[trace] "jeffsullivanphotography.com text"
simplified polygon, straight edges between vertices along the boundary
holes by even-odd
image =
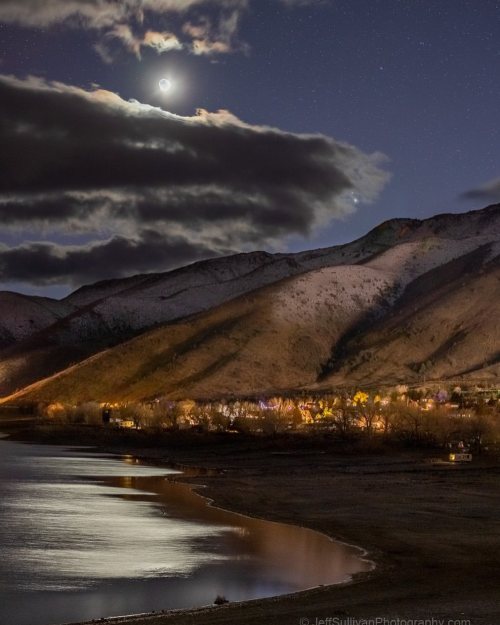
[[[299,625],[473,625],[469,619],[461,618],[452,619],[431,617],[427,618],[401,618],[397,617],[393,618],[385,617],[361,618],[341,616],[343,617],[303,617],[299,619]]]

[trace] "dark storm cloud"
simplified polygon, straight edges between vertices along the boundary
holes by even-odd
[[[64,219],[72,218],[84,220],[88,218],[90,202],[78,200],[77,198],[69,198],[65,196],[50,196],[32,197],[28,195],[22,198],[12,198],[0,199],[0,221],[4,226],[16,224],[21,226],[35,222],[46,222],[50,223]]]
[[[175,116],[159,109],[133,102],[126,102],[110,92],[100,91],[89,92],[59,84],[49,84],[33,79],[24,81],[0,76],[0,194],[0,210],[5,222],[25,219],[27,213],[45,219],[66,218],[76,211],[81,215],[86,201],[91,208],[96,204],[96,192],[115,191],[102,203],[115,204],[124,212],[129,205],[133,216],[146,219],[239,218],[254,213],[267,221],[266,213],[275,213],[290,223],[289,232],[307,234],[321,212],[332,217],[340,215],[346,210],[339,197],[348,190],[370,199],[375,197],[387,180],[387,174],[379,167],[381,155],[366,155],[354,147],[321,135],[300,135],[269,128],[246,125],[227,112],[209,113],[202,111],[190,118]],[[61,197],[62,192],[77,194],[77,201]],[[294,214],[309,216],[304,220],[295,219]]]
[[[246,125],[225,110],[214,113],[199,111],[195,117],[180,117],[137,102],[126,102],[114,93],[99,90],[93,92],[31,78],[25,81],[0,76],[0,218],[4,226],[33,232],[38,228],[66,234],[97,233],[98,238],[118,234],[122,245],[128,239],[134,251],[139,249],[133,234],[147,229],[164,238],[164,255],[144,254],[145,263],[135,264],[133,270],[160,269],[202,256],[275,245],[291,234],[308,235],[315,227],[354,209],[352,198],[369,201],[376,197],[389,177],[381,167],[381,154],[367,155],[356,148],[321,135],[298,135],[271,128]],[[101,244],[77,251],[70,247],[64,254],[60,248],[34,247],[2,250],[4,280],[21,278],[13,275],[15,263],[6,261],[19,252],[19,268],[33,266],[33,281],[40,278],[37,267],[53,267],[61,257],[82,276],[74,262],[88,254],[87,262],[92,264],[103,250]],[[109,275],[113,264],[108,262],[86,270],[101,275]],[[109,244],[106,250],[119,250]]]
[[[461,195],[462,199],[478,200],[488,202],[496,202],[500,201],[500,177],[492,180],[477,188],[469,190]]]
[[[307,195],[311,199],[324,200],[353,186],[343,170],[344,161],[360,155],[354,149],[318,136],[300,136],[267,129],[258,129],[240,124],[224,112],[214,114],[202,113],[196,118],[181,118],[150,107],[125,102],[107,92],[88,93],[60,86],[53,87],[0,78],[0,139],[2,146],[0,185],[0,193],[44,192],[119,188],[123,189],[219,185],[225,188],[245,189],[251,195],[283,187],[296,194],[296,201],[300,202],[300,195]]]
[[[307,232],[314,217],[312,208],[304,207],[303,211],[290,211],[289,207],[294,199],[284,190],[272,196],[276,206],[272,209],[251,198],[228,193],[222,190],[211,189],[203,192],[182,190],[172,193],[155,193],[146,189],[139,195],[132,193],[117,193],[108,195],[94,194],[52,194],[33,197],[27,196],[15,199],[0,200],[0,222],[5,226],[10,226],[17,229],[37,224],[46,226],[53,230],[61,229],[67,232],[79,233],[96,231],[103,220],[111,224],[115,230],[130,223],[134,230],[136,224],[150,225],[178,224],[191,231],[203,230],[207,223],[224,228],[228,222],[235,222],[235,226],[242,226],[237,238],[241,242],[261,244],[264,237],[268,239],[285,236],[291,232]],[[236,236],[227,231],[217,239],[225,238],[230,246]]]
[[[62,246],[50,243],[28,243],[16,248],[10,248],[0,245],[0,279],[7,281],[15,281],[33,283],[38,285],[69,284],[76,286],[86,282],[99,280],[105,277],[121,277],[130,275],[136,272],[148,272],[155,267],[167,268],[214,256],[214,250],[197,245],[193,245],[181,238],[164,236],[146,229],[138,236],[130,239],[120,236],[87,246]]]

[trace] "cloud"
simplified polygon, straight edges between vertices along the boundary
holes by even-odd
[[[500,202],[500,176],[490,181],[479,187],[469,190],[462,194],[462,199],[479,200],[489,202],[489,201],[496,202]]]
[[[238,30],[241,19],[251,5],[251,0],[48,0],[0,0],[0,22],[16,24],[28,28],[47,28],[55,26],[95,31],[99,37],[94,47],[105,62],[112,62],[115,56],[112,45],[113,40],[121,42],[125,48],[140,58],[142,48],[153,48],[159,53],[185,49],[197,55],[227,54],[236,51],[246,51],[248,46],[238,41]],[[289,8],[304,6],[320,6],[328,4],[331,0],[273,0]],[[151,30],[144,26],[152,20],[162,23],[169,28],[159,30]],[[178,20],[182,21],[178,33],[172,31]]]
[[[2,280],[20,279],[12,259],[26,267],[25,280],[30,276],[26,258],[33,258],[32,281],[40,280],[40,267],[47,267],[47,281],[58,258],[75,267],[73,282],[82,276],[74,261],[88,254],[88,272],[105,275],[134,271],[166,269],[197,258],[257,248],[282,246],[290,235],[308,236],[315,229],[355,209],[352,197],[368,203],[376,198],[388,180],[382,154],[366,154],[355,147],[322,135],[293,134],[269,127],[248,125],[227,111],[210,112],[200,109],[194,117],[182,117],[135,101],[129,102],[106,90],[91,91],[33,78],[22,80],[0,75],[0,218],[4,227],[25,232],[51,232],[58,245],[34,244],[20,248],[1,248]],[[164,254],[144,254],[145,263],[132,254],[122,270],[119,263],[108,262],[92,267],[104,244],[92,242],[76,252],[72,246],[65,249],[61,238],[82,234],[91,240],[108,238],[106,250],[121,249],[128,240],[132,250],[141,250],[136,233],[154,233],[163,240]],[[139,242],[147,241],[152,251],[151,238],[141,234]]]
[[[0,20],[7,23],[16,23],[22,26],[35,27],[46,27],[58,24],[65,24],[72,27],[88,28],[97,30],[111,28],[120,23],[142,23],[147,12],[155,14],[185,13],[194,7],[210,4],[210,0],[119,0],[84,0],[2,0],[0,7]],[[218,5],[222,8],[245,8],[247,4],[246,0],[217,0],[211,3]]]
[[[120,41],[127,50],[140,57],[142,48],[149,47],[161,53],[184,48],[198,54],[228,53],[240,47],[237,43],[237,31],[239,19],[248,7],[248,0],[120,0],[88,0],[84,2],[77,0],[3,0],[0,4],[0,22],[17,24],[26,28],[51,27],[57,25],[75,29],[95,30],[100,36],[95,48],[106,62],[113,60],[112,41]],[[204,37],[190,37],[190,27],[180,28],[185,40],[181,42],[170,28],[164,31],[150,30],[144,26],[151,19],[175,23],[177,19],[186,20],[186,24],[191,24],[188,17],[196,10],[197,22],[205,28]]]
[[[192,41],[192,50],[195,55],[207,55],[228,53],[234,51],[240,19],[240,10],[235,10],[230,13],[222,17],[215,26],[209,18],[205,17],[199,19],[197,23],[186,22],[183,27],[183,33],[189,36]],[[243,44],[239,44],[240,49],[247,48]]]
[[[160,54],[164,52],[175,50],[180,50],[184,47],[175,34],[168,32],[160,32],[148,30],[143,34],[139,36],[134,34],[131,28],[125,24],[119,24],[107,33],[107,40],[118,39],[128,51],[132,52],[137,58],[141,59],[141,51],[143,47],[153,48]],[[102,43],[95,48],[106,62],[110,62],[112,59],[109,49]]]
[[[0,274],[3,280],[32,283],[38,285],[70,284],[76,286],[101,279],[108,276],[123,277],[138,272],[148,272],[153,267],[162,267],[186,263],[213,256],[213,250],[189,242],[181,238],[163,236],[153,231],[145,230],[133,238],[117,236],[110,239],[83,246],[62,246],[54,243],[32,242],[13,248],[8,247],[0,244]],[[106,270],[103,274],[103,266]]]

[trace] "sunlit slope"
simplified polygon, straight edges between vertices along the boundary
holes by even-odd
[[[61,370],[108,347],[122,343],[151,328],[207,310],[264,286],[278,282],[287,277],[304,273],[309,269],[353,262],[370,254],[374,246],[364,249],[362,241],[343,246],[300,254],[270,254],[263,252],[243,254],[201,262],[166,273],[138,276],[121,280],[112,280],[81,288],[60,303],[63,307],[80,306],[60,319],[56,318],[22,337],[5,343],[5,349],[0,352],[0,396],[4,396],[33,382]],[[26,297],[26,316],[30,315],[31,299]]]
[[[500,209],[494,206],[478,211],[455,215],[439,215],[426,220],[396,219],[385,222],[359,239],[348,244],[293,254],[272,254],[265,252],[254,252],[203,261],[169,272],[116,280],[83,287],[64,300],[78,306],[81,310],[69,317],[63,327],[57,327],[57,343],[70,345],[85,341],[116,341],[156,325],[185,317],[212,308],[241,295],[291,276],[326,267],[376,262],[378,256],[396,247],[404,254],[405,249],[409,250],[404,267],[397,254],[391,258],[390,270],[403,271],[401,279],[405,282],[431,268],[474,249],[487,242],[500,239]],[[388,266],[380,267],[385,272]]]
[[[360,239],[349,244],[294,254],[271,254],[263,252],[236,255],[199,262],[170,272],[106,281],[83,287],[63,300],[60,304],[78,307],[71,313],[49,326],[12,343],[0,353],[0,396],[4,396],[76,363],[106,348],[122,343],[151,328],[207,310],[264,286],[274,284],[287,277],[299,275],[315,269],[360,263],[373,257],[408,237],[424,223],[414,220],[398,219],[384,223]]]
[[[483,248],[424,275],[410,285],[391,313],[376,323],[346,339],[334,349],[331,362],[331,373],[322,379],[322,383],[328,385],[365,384],[369,385],[387,383],[455,379],[499,381],[500,373],[500,256],[490,259],[488,248]]]
[[[383,273],[364,266],[353,266],[322,269],[282,281],[279,285],[267,287],[198,316],[153,330],[124,344],[100,353],[66,371],[31,386],[9,400],[111,401],[120,400],[135,400],[162,395],[177,398],[185,397],[200,398],[231,394],[249,394],[294,388],[316,380],[329,356],[332,344],[370,311],[383,309],[392,285]]]
[[[155,328],[198,319],[210,311],[220,316],[220,309],[233,302],[239,307],[245,296],[252,297],[263,289],[269,302],[280,299],[280,294],[287,279],[294,280],[300,276],[311,278],[319,270],[343,272],[342,286],[350,291],[349,275],[363,267],[382,276],[391,289],[390,305],[402,306],[398,299],[412,282],[422,280],[426,291],[436,287],[429,278],[434,270],[447,272],[448,265],[480,250],[480,263],[489,262],[500,250],[500,204],[482,210],[456,215],[439,215],[426,220],[396,219],[385,222],[360,239],[345,245],[291,254],[274,254],[256,252],[203,261],[166,273],[134,276],[129,278],[107,281],[83,287],[60,302],[10,294],[0,296],[0,372],[0,397],[5,397],[35,382],[60,372],[106,349],[120,345]],[[347,384],[358,376],[370,381],[370,375],[350,370],[353,363],[346,363],[346,374],[339,377]],[[308,342],[296,344],[295,361],[303,360],[302,349],[307,350]],[[355,314],[345,325],[360,332],[357,325],[363,318]],[[397,376],[418,375],[400,359],[403,364]],[[330,356],[339,350],[335,333],[329,346]],[[309,333],[315,334],[316,317],[311,317]],[[408,361],[419,363],[419,356],[408,355]],[[355,358],[357,347],[353,347],[349,358]],[[463,270],[480,266],[466,263]],[[296,383],[295,377],[285,384],[290,387]],[[346,346],[346,339],[343,335],[340,346]],[[249,366],[247,376],[255,375]],[[365,359],[374,350],[365,352]],[[310,383],[308,378],[301,385]]]

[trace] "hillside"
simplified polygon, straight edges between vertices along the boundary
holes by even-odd
[[[375,383],[470,376],[497,377],[498,336],[494,322],[498,311],[498,256],[500,252],[500,204],[478,211],[457,215],[441,215],[422,221],[399,218],[382,224],[360,239],[346,245],[294,254],[250,253],[200,262],[171,272],[114,280],[86,286],[56,304],[61,312],[53,322],[13,339],[0,353],[0,393],[6,396],[27,386],[16,396],[30,399],[127,397],[139,398],[165,394],[172,396],[209,396],[215,394],[246,394],[307,386]]]
[[[490,250],[486,247],[423,275],[409,286],[390,314],[368,328],[359,330],[336,345],[330,363],[330,373],[323,376],[322,383],[328,386],[352,384],[376,384],[406,382],[421,382],[425,380],[474,379],[495,382],[500,378],[500,255],[488,260]]]
[[[67,370],[30,387],[18,395],[16,399],[47,400],[56,397],[61,400],[83,401],[93,399],[108,401],[142,399],[164,394],[174,398],[253,393],[257,389],[268,391],[298,386],[315,381],[320,373],[322,364],[328,357],[330,346],[367,313],[384,307],[391,285],[384,275],[372,269],[360,266],[318,269],[303,276],[286,279],[280,283],[188,319],[149,332],[112,349],[106,350]],[[342,287],[349,282],[349,290]]]
[[[365,236],[349,244],[293,254],[271,254],[264,252],[256,252],[199,262],[173,271],[102,282],[80,288],[62,301],[60,305],[72,308],[72,314],[67,310],[62,323],[55,324],[43,337],[38,337],[36,344],[75,346],[87,343],[91,351],[119,342],[151,327],[209,309],[233,298],[288,277],[324,267],[356,264],[368,262],[387,251],[404,243],[408,244],[408,253],[419,254],[420,263],[411,270],[408,277],[414,276],[438,264],[473,249],[482,243],[500,238],[500,218],[497,210],[493,207],[463,215],[442,215],[426,220],[396,219],[383,223]],[[432,250],[421,249],[427,246]]]
[[[409,220],[392,220],[380,226],[363,238],[346,245],[294,254],[273,254],[257,252],[199,262],[167,273],[137,276],[120,280],[111,280],[83,287],[60,302],[77,308],[72,313],[39,332],[35,332],[0,352],[0,395],[7,395],[39,379],[46,377],[104,349],[121,343],[146,330],[214,307],[241,295],[292,276],[323,267],[355,264],[371,258],[412,233],[412,229],[421,226],[420,222]]]
[[[70,302],[60,301],[48,298],[28,296],[11,292],[0,292],[0,349],[4,348],[29,337],[38,332],[52,325],[58,320],[66,317],[75,311],[75,306]]]

